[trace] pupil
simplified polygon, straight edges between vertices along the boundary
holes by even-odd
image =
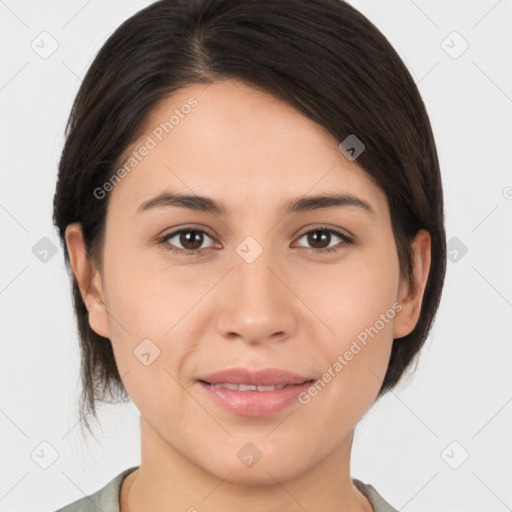
[[[314,247],[319,248],[326,240],[327,238],[331,236],[324,231],[314,231],[310,233],[309,238],[309,243]],[[319,237],[316,235],[320,233]]]
[[[184,247],[191,250],[198,249],[202,244],[202,233],[195,231],[189,231],[181,233],[180,242]],[[196,235],[199,239],[199,242],[194,244],[191,240],[193,240]]]

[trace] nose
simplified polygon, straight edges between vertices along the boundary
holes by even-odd
[[[216,319],[217,329],[220,335],[234,340],[238,339],[252,345],[270,342],[283,341],[293,336],[298,324],[297,314],[300,302],[291,289],[287,279],[287,272],[282,270],[273,257],[270,250],[264,250],[256,260],[250,263],[235,254],[233,258],[234,266],[226,277],[224,284],[219,291],[219,300],[215,302],[220,305]]]

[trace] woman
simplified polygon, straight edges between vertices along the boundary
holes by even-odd
[[[142,464],[123,471],[94,494],[65,507],[61,511],[109,510],[126,512],[176,510],[332,510],[378,512],[395,510],[373,486],[350,476],[350,456],[355,426],[375,400],[394,387],[419,351],[430,330],[440,301],[446,262],[442,186],[436,150],[427,113],[414,81],[396,52],[377,28],[351,6],[339,0],[160,0],[125,21],[105,43],[85,77],[71,112],[54,201],[54,219],[73,278],[73,291],[82,351],[82,421],[95,412],[95,401],[118,396],[131,399],[140,411]]]

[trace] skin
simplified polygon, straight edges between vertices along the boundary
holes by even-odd
[[[320,126],[276,98],[236,81],[188,86],[156,106],[131,151],[141,146],[153,129],[193,95],[199,103],[109,194],[102,273],[86,258],[80,224],[70,224],[65,232],[72,268],[88,310],[91,329],[111,340],[123,384],[141,414],[141,466],[124,481],[121,492],[122,512],[185,510],[216,511],[372,511],[371,505],[350,481],[350,457],[354,428],[376,398],[388,365],[393,339],[407,335],[416,326],[430,266],[430,235],[421,229],[414,240],[414,285],[401,281],[387,198],[354,161],[350,161],[338,150],[338,142]],[[281,368],[319,379],[361,332],[375,323],[396,302],[403,308],[306,406],[297,402],[273,415],[257,418],[240,417],[212,402],[195,380],[199,375],[234,366]],[[209,196],[223,202],[230,212],[225,216],[174,207],[163,207],[135,215],[138,205],[164,190]],[[349,192],[369,203],[377,214],[373,217],[355,205],[284,215],[280,210],[287,201],[300,196],[331,192]],[[205,229],[202,256],[175,255],[155,240],[182,227]],[[306,233],[326,226],[353,235],[356,243],[346,246],[334,233],[321,247],[338,248],[338,252],[321,254]],[[237,254],[236,247],[249,235],[256,239],[264,251],[250,265]],[[146,337],[159,347],[161,355],[146,367],[132,353]],[[240,462],[236,453],[249,441],[261,451],[263,457],[250,469]],[[164,243],[186,250],[179,235]]]

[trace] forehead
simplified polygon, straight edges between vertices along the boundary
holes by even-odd
[[[286,103],[267,93],[238,82],[226,81],[209,84],[195,84],[182,89],[160,102],[150,113],[139,136],[124,154],[129,171],[113,190],[111,199],[134,213],[141,203],[166,190],[170,190],[184,194],[198,194],[214,197],[224,204],[234,213],[250,206],[264,205],[271,208],[275,197],[277,207],[296,197],[321,193],[349,193],[365,200],[378,212],[384,213],[388,205],[383,193],[357,163],[349,161],[338,149],[339,142],[322,127]]]

